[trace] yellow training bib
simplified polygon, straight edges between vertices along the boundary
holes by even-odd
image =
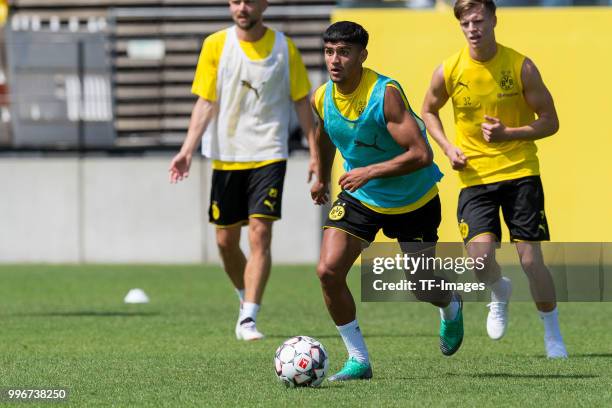
[[[496,117],[507,127],[520,127],[535,121],[535,115],[524,99],[521,75],[522,67],[525,57],[514,50],[498,44],[498,49],[494,58],[485,62],[476,61],[471,58],[467,47],[443,62],[445,86],[453,104],[457,145],[469,159],[466,168],[458,172],[462,187],[499,182],[539,174],[539,164],[537,156],[537,147],[533,141],[485,142],[481,128],[485,115]]]

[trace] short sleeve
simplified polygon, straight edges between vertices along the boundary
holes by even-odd
[[[209,36],[205,39],[200,53],[194,78],[192,85],[192,93],[210,101],[217,101],[217,96],[216,92],[217,84],[217,71],[226,36],[226,31],[220,31]]]

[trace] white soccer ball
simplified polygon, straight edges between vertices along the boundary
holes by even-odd
[[[304,336],[297,336],[287,340],[277,348],[274,361],[276,374],[281,381],[288,387],[315,387],[320,385],[324,379],[328,369],[329,362],[327,352],[320,342],[310,337]]]

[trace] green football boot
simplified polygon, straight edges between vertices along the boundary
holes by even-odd
[[[463,340],[464,334],[462,310],[463,306],[462,297],[457,293],[453,294],[455,300],[459,301],[459,309],[454,320],[447,320],[441,319],[440,326],[440,351],[446,356],[450,356],[457,352],[461,345]]]
[[[372,379],[372,370],[370,365],[358,362],[357,360],[352,357],[347,360],[347,361],[339,372],[329,378],[329,381],[344,381],[364,379]]]

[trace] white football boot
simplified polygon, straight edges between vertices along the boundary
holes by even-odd
[[[487,318],[487,332],[490,338],[494,340],[500,340],[504,335],[508,326],[508,307],[512,291],[512,287],[510,279],[503,277],[501,279],[501,283],[505,290],[503,295],[498,296],[491,292],[491,302],[487,305],[490,309]]]
[[[540,312],[540,318],[543,322],[545,331],[544,340],[547,357],[550,359],[568,359],[568,354],[564,344],[559,325],[558,318],[558,309],[556,308],[551,312],[546,313]]]
[[[264,335],[257,330],[255,322],[250,318],[246,318],[238,323],[236,327],[236,339],[241,340],[250,341],[263,339]]]
[[[235,328],[235,334],[237,339],[240,340],[241,340],[240,334],[239,333],[239,329],[240,323],[242,319],[241,318],[243,306],[243,300],[240,300],[239,312]]]
[[[552,359],[568,359],[568,354],[563,341],[562,338],[546,337],[545,335],[544,341],[546,350],[547,358]]]

